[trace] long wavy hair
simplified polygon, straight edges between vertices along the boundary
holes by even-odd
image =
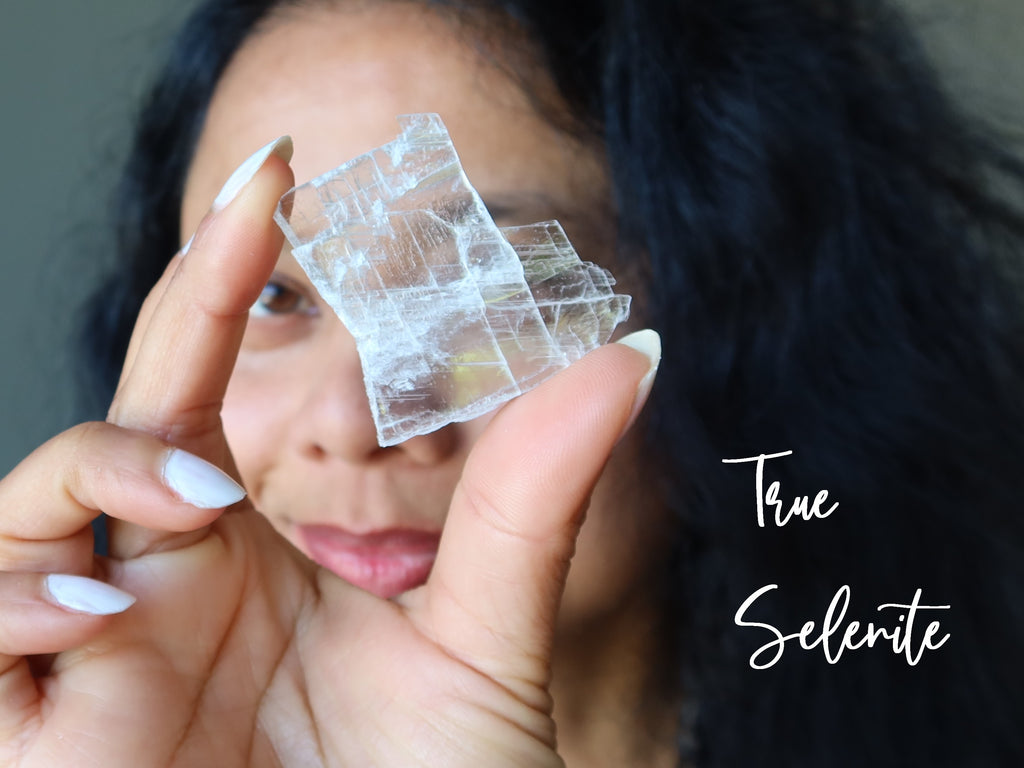
[[[429,3],[452,17],[470,19],[466,34],[526,35],[530,64],[549,71],[573,117],[571,129],[597,137],[606,148],[619,220],[620,259],[640,259],[649,278],[642,301],[646,321],[662,333],[667,348],[645,425],[649,454],[661,469],[662,493],[676,515],[673,557],[662,578],[667,631],[677,644],[661,665],[686,704],[679,711],[679,762],[707,766],[1024,765],[1024,676],[1019,658],[1024,640],[1024,327],[1020,262],[1024,251],[1024,172],[1020,162],[951,104],[896,10],[876,0],[493,0],[442,0]],[[140,303],[181,241],[178,224],[184,178],[215,85],[234,52],[257,27],[295,0],[207,0],[195,11],[173,43],[168,61],[143,108],[117,197],[117,266],[91,302],[81,348],[96,404],[110,397]],[[922,604],[951,607],[918,615],[915,648],[928,621],[938,620],[951,639],[914,666],[884,646],[847,652],[836,665],[790,641],[781,662],[766,670],[750,669],[750,653],[772,637],[763,629],[737,626],[733,615],[748,596],[766,584],[778,584],[746,616],[793,634],[809,619],[819,625],[836,590],[851,587],[849,618],[893,627],[897,612],[877,605],[909,602],[919,587]],[[765,485],[778,480],[784,502],[825,489],[840,506],[827,519],[756,525],[754,466],[721,461],[791,450],[793,455],[765,462]]]

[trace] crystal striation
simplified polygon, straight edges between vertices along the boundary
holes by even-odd
[[[614,328],[628,316],[630,297],[612,293],[613,279],[606,270],[580,260],[557,221],[499,229],[465,175],[445,127],[436,114],[399,116],[401,134],[394,140],[286,193],[274,216],[292,246],[294,256],[355,339],[380,446],[392,445],[451,423],[475,418],[533,387],[608,340]]]

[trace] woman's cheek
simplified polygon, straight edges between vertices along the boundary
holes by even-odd
[[[280,447],[284,444],[288,414],[287,382],[282,380],[282,371],[275,372],[271,366],[255,364],[243,350],[228,386],[222,408],[222,420],[226,437],[244,484],[251,493],[261,486],[260,479],[275,462],[274,446]]]

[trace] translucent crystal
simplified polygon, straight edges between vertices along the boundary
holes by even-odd
[[[293,247],[294,256],[355,339],[380,445],[385,446],[481,415],[533,387],[607,340],[616,326],[628,316],[629,297],[612,293],[613,278],[607,271],[579,259],[557,221],[499,230],[464,174],[447,132],[437,114],[399,116],[402,133],[393,141],[286,193],[274,216]]]

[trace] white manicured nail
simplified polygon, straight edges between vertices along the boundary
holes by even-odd
[[[660,336],[655,330],[645,329],[628,335],[620,339],[616,343],[622,344],[642,353],[650,360],[650,367],[648,371],[638,384],[633,407],[623,432],[629,429],[635,421],[644,405],[652,387],[660,363],[662,350]]]
[[[62,607],[73,611],[95,615],[108,615],[122,612],[135,603],[136,598],[130,594],[103,582],[82,576],[63,574],[51,574],[45,577],[45,586],[52,600]]]
[[[279,156],[287,162],[291,158],[293,149],[291,137],[282,135],[256,152],[241,164],[229,178],[217,196],[212,206],[213,211],[218,211],[226,207],[252,178],[272,154]]]
[[[183,257],[187,254],[191,247],[195,237],[195,234],[193,234],[179,251],[179,255]]]
[[[183,500],[201,509],[214,509],[228,506],[244,498],[246,494],[245,489],[220,469],[200,458],[181,449],[172,449],[168,454],[162,470],[163,482]]]

